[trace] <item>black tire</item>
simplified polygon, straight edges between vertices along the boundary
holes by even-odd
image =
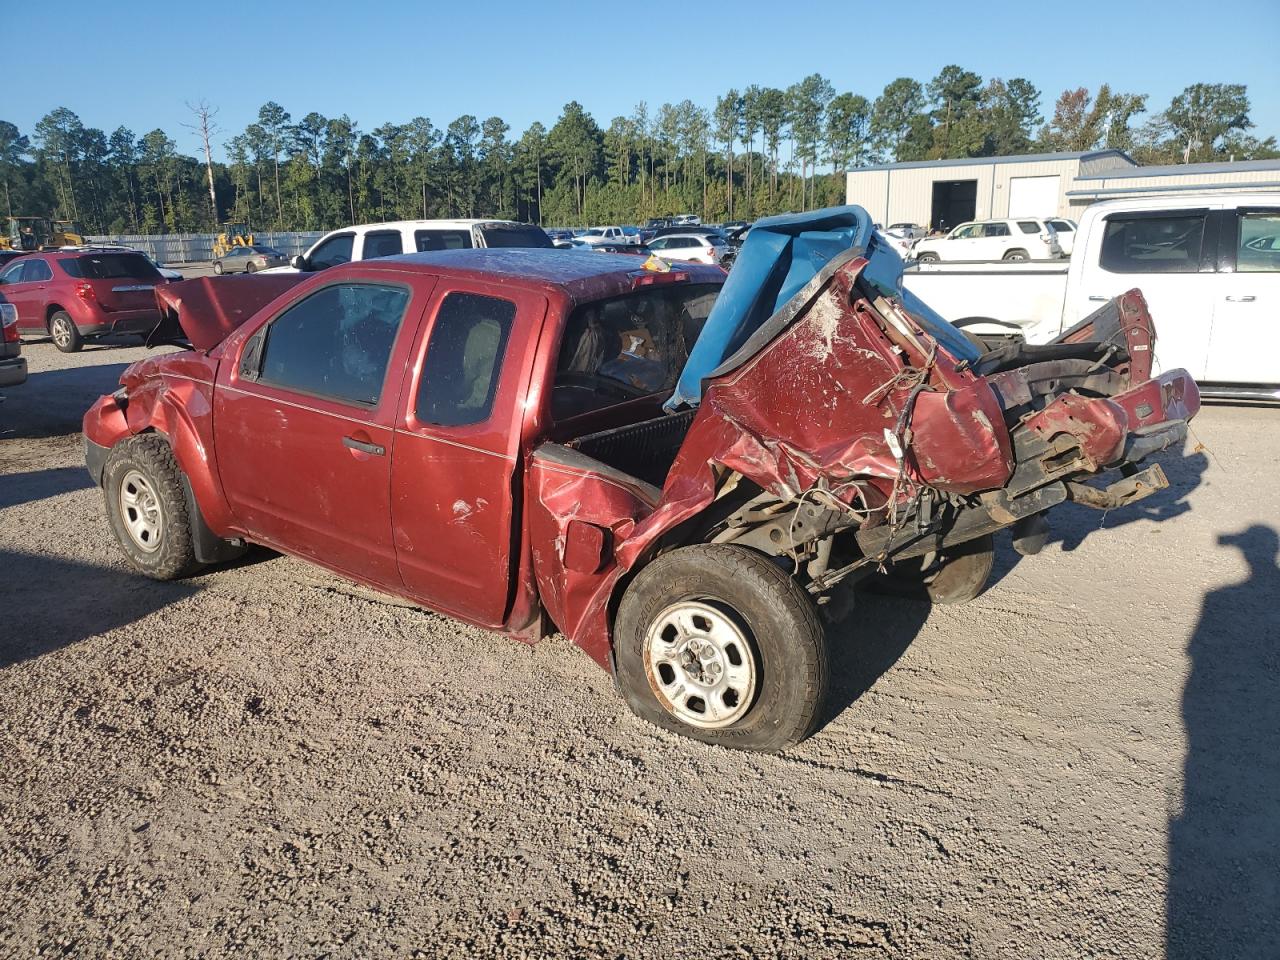
[[[948,548],[926,566],[922,558],[903,560],[891,566],[886,574],[878,574],[863,582],[866,587],[876,592],[909,597],[939,604],[961,604],[976,598],[987,585],[994,563],[994,538],[989,534]]]
[[[217,275],[223,275],[223,263],[219,260],[215,260],[213,264],[213,272]]]
[[[1020,249],[1013,249],[1006,252],[1002,258],[1004,261],[1017,262],[1026,261],[1030,259],[1027,251]]]
[[[130,563],[144,574],[158,580],[178,579],[194,572],[201,566],[195,559],[191,522],[183,487],[181,471],[166,440],[157,434],[142,434],[125,439],[113,447],[104,465],[103,490],[110,527]],[[150,550],[141,545],[130,530],[121,495],[122,482],[134,472],[141,475],[149,487],[151,499],[158,508],[161,519],[160,532]]]
[[[915,257],[916,261],[920,263],[936,263],[940,262],[940,258],[937,253],[928,252],[924,252]]]
[[[257,267],[251,262],[245,266],[246,268],[245,272],[251,274],[257,271]]]
[[[84,340],[70,315],[65,311],[59,310],[50,315],[48,327],[51,338],[58,350],[65,353],[78,352],[84,347]]]
[[[699,545],[682,548],[658,557],[640,572],[624,593],[616,618],[614,636],[618,685],[627,703],[638,716],[662,728],[706,742],[736,749],[776,752],[801,741],[814,730],[826,698],[829,679],[827,641],[814,603],[790,575],[762,554],[738,546]],[[755,676],[746,699],[726,701],[739,715],[721,727],[700,726],[679,717],[661,693],[663,664],[651,672],[646,641],[653,632],[652,644],[662,643],[660,625],[673,608],[691,603],[710,611],[737,630],[748,646],[739,654],[750,657]],[[688,675],[668,681],[668,687],[685,693]],[[667,641],[673,650],[687,641],[683,637],[677,642]],[[690,694],[685,704],[693,704],[702,697]],[[723,663],[736,662],[730,649]]]

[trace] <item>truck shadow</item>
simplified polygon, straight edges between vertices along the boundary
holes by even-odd
[[[1202,482],[1211,462],[1205,452],[1198,451],[1177,459],[1172,457],[1160,461],[1169,481],[1169,487],[1134,504],[1113,511],[1103,512],[1075,504],[1063,504],[1050,513],[1051,531],[1049,543],[1059,543],[1063,551],[1075,550],[1093,531],[1111,530],[1139,520],[1165,521],[1187,512],[1192,508],[1187,498]]]
[[[66,559],[0,548],[0,570],[6,574],[0,581],[0,611],[7,611],[0,619],[0,669],[67,647],[94,636],[132,623],[200,591],[200,584],[189,582],[160,583],[123,570]]]
[[[81,432],[83,414],[103,394],[110,393],[118,388],[120,375],[128,365],[124,363],[104,363],[31,373],[26,383],[5,391],[5,401],[0,404],[0,440],[15,438],[26,439],[65,436]]]
[[[1280,938],[1280,621],[1275,610],[1280,597],[1279,536],[1270,526],[1254,525],[1237,534],[1219,536],[1218,543],[1240,549],[1250,569],[1245,581],[1209,592],[1204,598],[1200,618],[1187,648],[1191,667],[1181,701],[1187,744],[1181,802],[1170,796],[1167,952],[1168,958],[1274,958]]]
[[[855,598],[838,598],[843,605],[842,613],[827,624],[830,676],[830,691],[818,728],[823,728],[853,704],[896,664],[918,634],[932,609],[928,602],[858,591]],[[842,588],[852,591],[853,586]]]

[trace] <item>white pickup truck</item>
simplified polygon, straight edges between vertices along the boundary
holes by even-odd
[[[1142,290],[1159,330],[1155,369],[1187,368],[1200,383],[1205,396],[1280,400],[1280,193],[1191,193],[1103,202],[1087,207],[1081,219],[1069,263],[934,263],[908,267],[903,285],[951,322],[980,337],[1018,337],[1034,344],[1047,343],[1119,294],[1134,288]]]

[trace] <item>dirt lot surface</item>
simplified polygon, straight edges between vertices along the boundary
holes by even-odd
[[[1194,424],[1205,451],[1171,464],[1172,490],[1109,517],[1075,507],[1056,510],[1054,540],[1040,557],[1020,560],[1003,544],[996,583],[973,604],[950,609],[870,596],[833,629],[837,693],[824,729],[784,757],[741,755],[667,735],[631,717],[597,666],[560,638],[532,648],[364,593],[300,562],[267,554],[175,584],[157,584],[129,573],[107,531],[101,500],[81,467],[79,415],[142,349],[94,347],[70,358],[40,344],[26,348],[33,375],[0,409],[0,956],[252,956],[957,957],[1276,957],[1280,935],[1280,597],[1276,529],[1280,524],[1280,409],[1210,406]]]

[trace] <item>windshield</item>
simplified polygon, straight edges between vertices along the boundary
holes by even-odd
[[[669,391],[674,387],[722,285],[682,283],[652,287],[614,299],[583,304],[569,316],[560,350],[552,407],[553,418],[560,420],[638,397]]]
[[[158,270],[140,253],[126,253],[124,254],[102,254],[62,259],[59,264],[68,275],[80,279],[104,279],[129,278],[149,280],[160,278]]]
[[[539,227],[527,224],[502,224],[483,226],[479,228],[486,246],[492,248],[551,248],[552,244],[546,233]]]

